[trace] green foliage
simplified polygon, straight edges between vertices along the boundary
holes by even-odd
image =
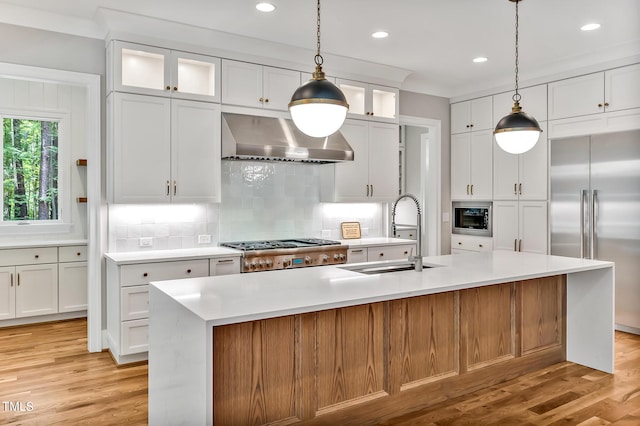
[[[2,166],[3,176],[3,221],[58,219],[58,122],[10,118],[4,117],[3,122],[3,162]],[[50,133],[50,138],[43,140],[43,122],[45,127],[49,123]],[[46,167],[42,167],[43,158],[48,163]],[[44,209],[46,213],[39,215],[39,209]],[[40,187],[43,182],[45,187]]]

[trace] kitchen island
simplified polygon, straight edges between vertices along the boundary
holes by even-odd
[[[389,411],[402,412],[438,403],[565,360],[613,373],[614,266],[609,262],[501,251],[465,255],[425,257],[423,272],[408,271],[368,275],[349,270],[353,265],[317,267],[291,270],[157,282],[150,285],[149,367],[149,424],[264,424],[268,423],[353,424],[383,420]]]

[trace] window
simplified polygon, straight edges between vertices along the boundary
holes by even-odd
[[[59,198],[59,186],[60,182],[58,150],[60,119],[11,116],[2,116],[3,130],[2,169],[3,179],[2,202],[3,208],[2,223],[59,221],[61,209]]]

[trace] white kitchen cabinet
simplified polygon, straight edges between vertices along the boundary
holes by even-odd
[[[15,267],[16,273],[16,290],[15,294],[16,298],[15,306],[16,310],[16,317],[25,317],[52,314],[58,312],[58,269],[57,264],[42,264],[40,265],[24,265]]]
[[[134,93],[211,102],[220,102],[220,68],[221,60],[218,58],[186,52],[120,41],[112,41],[107,50],[107,67],[109,75],[107,93],[113,91]]]
[[[546,127],[546,123],[542,122],[540,124],[543,130],[537,143],[531,150],[521,154],[511,154],[504,151],[496,144],[493,148],[493,199],[498,200],[547,200],[548,174],[548,143]]]
[[[491,95],[486,97],[451,104],[451,133],[454,134],[491,129],[494,129],[496,123],[493,122],[493,100]]]
[[[547,202],[543,201],[538,202],[528,201],[495,201],[493,205],[493,221],[494,249],[499,250],[508,250],[547,254],[547,225],[548,221],[547,210]]]
[[[398,174],[399,160],[398,156],[399,128],[394,124],[353,120],[347,119],[340,130],[354,151],[354,160],[329,166],[322,169],[321,200],[329,202],[391,202],[398,196]]]
[[[222,60],[222,102],[226,104],[287,111],[291,97],[300,84],[300,72],[281,68],[270,67],[251,63],[229,60]]]
[[[521,97],[520,105],[523,111],[531,115],[540,123],[547,121],[547,84],[535,86],[519,89],[519,93]],[[514,90],[511,91],[493,95],[493,127],[495,128],[499,120],[511,113],[514,102],[513,100]]]
[[[407,259],[411,255],[415,255],[416,248],[416,244],[409,244],[393,245],[389,244],[385,245],[362,247],[353,247],[348,249],[347,258],[347,263],[357,263],[377,261]]]
[[[15,267],[0,267],[0,320],[15,318],[15,296],[16,282]]]
[[[492,200],[493,146],[493,135],[491,130],[484,130],[451,135],[451,200]]]
[[[173,202],[204,203],[220,201],[220,155],[221,121],[220,106],[217,104],[115,92],[108,97],[108,110],[110,114],[108,128],[108,200],[114,203],[166,203]]]
[[[87,268],[87,246],[67,246],[59,248],[58,281],[58,312],[69,312],[87,310],[87,285],[88,281]]]
[[[459,254],[473,252],[478,252],[493,251],[493,239],[489,237],[483,237],[453,234],[451,238],[451,250],[452,254]]]
[[[399,123],[399,89],[391,87],[377,85],[356,81],[337,78],[335,83],[342,91],[347,99],[349,105],[348,118],[395,123]]]
[[[640,64],[628,66],[553,82],[548,85],[549,94],[548,103],[549,120],[553,120],[601,113],[618,111],[640,107],[640,99],[637,95],[640,91]]]
[[[214,276],[236,274],[241,272],[240,255],[236,256],[214,258],[210,259],[210,269],[209,275]]]

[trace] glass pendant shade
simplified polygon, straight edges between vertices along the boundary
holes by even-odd
[[[343,125],[348,109],[348,105],[345,96],[339,88],[324,78],[320,78],[314,74],[314,78],[305,83],[296,90],[292,96],[289,108],[293,122],[300,131],[312,137],[325,137],[334,133]]]
[[[502,118],[498,123],[495,129],[494,133],[496,141],[500,148],[509,153],[514,154],[520,154],[528,151],[534,147],[537,142],[542,131],[536,119],[530,115],[522,111],[517,101],[512,109],[512,113]]]

